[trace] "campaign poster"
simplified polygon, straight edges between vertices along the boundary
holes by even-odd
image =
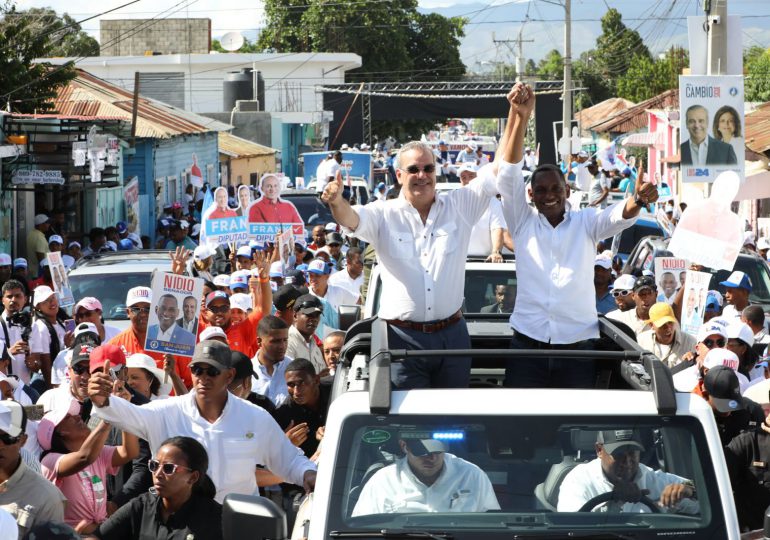
[[[371,154],[367,152],[349,151],[343,151],[340,166],[344,176],[360,177],[369,183],[372,176],[372,158]],[[334,151],[326,152],[310,152],[302,154],[304,175],[305,178],[315,178],[316,173],[318,166],[329,154],[333,154]],[[461,148],[465,147],[464,143]]]
[[[655,279],[657,286],[658,293],[657,301],[671,304],[673,301],[679,288],[684,286],[687,267],[688,265],[685,259],[670,257],[657,257],[655,260]]]
[[[280,175],[267,172],[260,180],[260,197],[249,206],[247,214],[248,222],[248,239],[260,243],[273,242],[278,234],[291,229],[295,242],[304,243],[305,239],[304,221],[293,203],[283,200],[280,196],[282,189],[282,179]]]
[[[704,321],[704,313],[707,300],[708,288],[711,277],[711,273],[686,270],[685,289],[681,317],[681,327],[684,332],[694,336],[697,335],[698,330]]]
[[[745,176],[745,132],[744,109],[744,85],[742,76],[726,75],[724,76],[680,76],[680,141],[681,170],[684,182],[713,182],[720,173],[728,170],[735,171],[742,180]]]
[[[279,235],[278,239],[278,243],[280,258],[282,265],[282,270],[284,274],[292,267],[292,261],[294,258],[294,236],[292,230],[288,229]]]
[[[138,177],[134,176],[124,187],[124,200],[126,212],[126,220],[128,227],[128,231],[141,236],[140,223],[139,192],[139,182]]]
[[[62,260],[60,252],[50,252],[47,256],[52,281],[54,285],[54,290],[57,294],[59,299],[59,303],[61,307],[67,307],[75,304],[73,293],[69,283],[67,272]]]
[[[248,242],[249,238],[248,222],[245,210],[241,206],[241,200],[246,201],[246,210],[251,204],[251,195],[248,186],[239,186],[237,207],[230,207],[229,196],[227,187],[222,186],[215,189],[213,195],[214,203],[203,213],[202,220],[203,236],[211,243],[223,245],[234,243],[238,244]],[[248,191],[248,197],[245,196]]]
[[[152,280],[152,301],[144,347],[146,351],[151,351],[179,356],[192,357],[196,342],[196,324],[192,321],[197,321],[200,315],[203,292],[204,280],[170,273],[156,272]]]

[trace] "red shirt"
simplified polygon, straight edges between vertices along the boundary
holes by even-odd
[[[137,353],[141,353],[146,354],[155,360],[156,364],[159,369],[163,369],[164,359],[164,354],[153,351],[146,351],[144,348],[144,343],[140,342],[132,327],[130,327],[113,338],[107,343],[119,346],[123,351],[126,356]],[[175,357],[175,371],[180,377],[188,389],[192,387],[191,373],[189,367],[190,357]]]
[[[273,201],[264,197],[249,207],[249,222],[264,223],[303,223],[302,219],[295,207],[292,203],[279,200]]]
[[[236,324],[229,324],[225,331],[230,349],[241,352],[251,358],[255,356],[259,348],[257,344],[257,327],[263,315],[261,311],[257,310],[252,310],[248,317],[241,322]],[[200,339],[200,333],[210,325],[200,316],[198,328],[198,342]]]
[[[217,207],[207,216],[207,219],[214,219],[225,218],[238,217],[235,211],[231,209],[222,210]]]

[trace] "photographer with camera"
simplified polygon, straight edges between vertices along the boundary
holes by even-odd
[[[42,285],[34,289],[33,304],[35,316],[30,337],[30,353],[26,366],[33,372],[39,371],[42,376],[42,381],[38,378],[32,381],[31,386],[42,393],[51,387],[51,370],[53,361],[61,350],[72,343],[72,332],[66,332],[63,322],[68,318],[66,312],[60,310],[58,296],[50,287]]]
[[[30,384],[31,373],[27,366],[27,357],[29,353],[29,337],[31,332],[32,320],[30,312],[26,310],[27,298],[23,284],[17,280],[12,279],[5,282],[2,287],[2,302],[4,310],[0,318],[0,340],[4,341],[12,358],[10,374],[16,375],[26,384]]]

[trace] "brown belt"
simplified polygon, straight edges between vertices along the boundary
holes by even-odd
[[[462,313],[459,309],[456,313],[445,319],[428,323],[424,323],[394,319],[385,320],[386,322],[394,326],[411,329],[425,333],[435,333],[459,321],[462,317]]]

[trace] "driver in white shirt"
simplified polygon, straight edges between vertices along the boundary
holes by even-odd
[[[659,470],[654,470],[640,462],[640,453],[645,450],[636,431],[628,429],[599,431],[595,446],[598,457],[590,462],[579,465],[567,474],[560,488],[557,508],[558,512],[577,512],[588,502],[600,495],[611,492],[613,496],[608,502],[597,502],[589,511],[597,507],[602,511],[641,513],[653,512],[649,506],[639,501],[644,494],[661,508],[672,513],[695,514],[699,512],[694,483],[684,478]]]
[[[485,472],[474,464],[446,452],[443,444],[440,440],[411,438],[399,440],[399,445],[406,456],[379,471],[364,485],[353,511],[352,516],[386,513],[425,512],[483,512],[500,509],[490,481]]]

